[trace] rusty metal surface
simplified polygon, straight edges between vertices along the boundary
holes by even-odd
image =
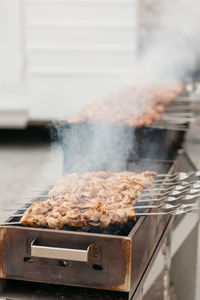
[[[129,291],[131,241],[129,238],[121,237],[97,235],[86,233],[76,233],[63,231],[28,228],[10,226],[0,230],[6,230],[1,241],[2,251],[2,270],[5,278],[16,279],[40,282],[88,287],[121,291]],[[30,244],[33,239],[37,239],[42,245],[76,249],[85,249],[89,244],[94,243],[97,249],[94,256],[90,259],[89,263],[71,261],[67,261],[67,265],[62,261],[55,259],[40,258],[36,257],[31,257],[30,252]]]

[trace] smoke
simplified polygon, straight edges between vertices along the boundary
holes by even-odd
[[[115,171],[120,169],[120,167],[133,151],[134,139],[134,129],[129,127],[97,124],[87,124],[79,123],[59,129],[59,134],[64,152],[64,172],[81,171],[110,170]]]
[[[196,67],[200,54],[200,41],[199,37],[200,19],[200,2],[197,0],[176,0],[162,1],[160,7],[159,18],[151,16],[156,25],[153,31],[146,29],[146,36],[149,43],[144,43],[144,47],[138,51],[137,58],[133,70],[130,71],[131,75],[127,76],[126,82],[127,86],[132,86],[136,83],[141,83],[145,86],[146,84],[158,82],[168,82],[178,80],[185,80],[190,78]],[[83,169],[87,170],[106,169],[104,168],[112,169],[116,162],[125,161],[130,155],[139,156],[138,148],[135,129],[121,126],[104,126],[81,124],[74,124],[70,127],[66,128],[60,132],[65,154],[65,171],[70,170],[82,162]],[[145,144],[143,147],[151,158],[151,152],[155,152],[154,141],[147,139],[151,146],[145,149]],[[114,91],[118,90],[118,95],[122,91],[126,89],[123,83]],[[126,93],[121,93],[121,107],[124,100],[124,96],[127,97]],[[152,1],[150,6],[155,8],[159,1]],[[143,15],[144,20],[139,20],[141,25],[147,16]],[[150,100],[146,98],[146,103]]]
[[[148,44],[145,48],[144,52],[140,55],[136,65],[136,69],[135,76],[143,80],[168,80],[187,79],[195,69],[200,55],[200,43],[199,39],[200,17],[200,2],[197,0],[186,1],[188,0],[178,0],[176,1],[171,0],[167,1],[163,1],[160,11],[159,21],[154,31],[150,33],[151,37]],[[158,3],[154,1],[156,6]]]

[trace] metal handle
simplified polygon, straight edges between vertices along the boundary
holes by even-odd
[[[35,244],[36,240],[31,241],[31,256],[44,258],[48,258],[66,260],[78,261],[85,262],[89,262],[89,257],[90,259],[92,249],[94,248],[95,244],[90,244],[87,248],[86,250],[78,249],[61,248],[55,247],[40,246]]]

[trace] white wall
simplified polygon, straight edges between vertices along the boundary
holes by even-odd
[[[24,120],[44,120],[67,117],[76,112],[87,103],[100,97],[114,89],[129,76],[134,67],[135,55],[137,44],[137,0],[0,0],[0,15],[3,10],[2,26],[0,32],[3,30],[3,34],[0,34],[0,40],[8,38],[9,42],[5,47],[4,51],[0,50],[0,63],[4,70],[7,69],[6,59],[11,63],[7,71],[10,75],[4,78],[1,71],[0,76],[0,127],[2,111],[23,110],[26,116]],[[1,88],[5,78],[7,87]],[[14,39],[12,40],[9,33],[12,29]]]

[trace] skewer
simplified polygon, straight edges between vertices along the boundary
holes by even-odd
[[[193,209],[192,209],[191,213],[200,213],[200,208],[195,208]],[[191,212],[186,212],[189,213]]]
[[[153,190],[157,191],[162,190],[170,190],[171,187],[178,191],[186,188],[190,187],[194,189],[199,189],[200,187],[200,181],[198,180],[193,180],[191,181],[180,181],[169,184],[170,183],[166,184],[155,186],[155,188],[149,189],[144,189],[144,193],[146,191],[148,192]]]
[[[23,215],[24,214],[14,214],[9,216],[10,218],[19,217],[21,218]]]
[[[185,179],[191,178],[197,176],[195,177],[200,177],[200,170],[195,172],[190,172],[186,173],[184,172],[171,174],[171,176],[167,184],[163,184],[163,187],[158,187],[144,190],[142,196],[143,198],[138,201],[139,203],[150,202],[154,202],[159,203],[163,201],[166,203],[167,202],[183,201],[190,200],[195,198],[200,197],[200,180],[185,181]],[[136,206],[136,208],[153,208],[160,207],[161,204],[155,205],[150,204],[142,206]],[[38,195],[34,197],[35,199],[44,198],[48,198],[48,195],[42,194],[43,195]],[[23,205],[33,204],[33,201],[28,203],[17,203]],[[167,174],[160,174],[156,177],[165,177]],[[19,208],[18,210],[24,211],[28,208]],[[16,217],[22,216],[21,214],[17,214]],[[152,199],[144,199],[144,197],[148,198],[148,196]],[[179,182],[180,184],[177,185],[177,177]],[[187,192],[187,195],[183,194],[183,193]],[[152,198],[157,196],[160,198]],[[169,193],[172,195],[169,197]],[[157,194],[156,192],[161,192]]]
[[[181,96],[176,99],[175,101],[177,101],[177,100],[182,102],[183,103],[187,103],[191,104],[195,103],[199,103],[200,97],[200,95],[193,97],[189,96],[190,97],[185,96]]]
[[[182,199],[185,198],[185,200],[190,200],[196,198],[198,198],[200,195],[200,190],[196,189],[189,189],[191,190],[184,189],[186,190],[178,191],[172,191],[172,192],[169,197],[169,192],[168,192],[161,194],[153,194],[153,197],[159,196],[163,196],[159,198],[148,198],[148,196],[144,195],[140,200],[139,198],[138,203],[155,202],[161,202],[165,200],[167,202],[173,202],[178,200],[182,198]],[[21,210],[19,211],[24,211],[29,207],[22,208],[24,207],[19,207],[15,209],[8,209],[3,211],[14,211]],[[26,202],[27,205],[30,205],[35,202]],[[190,194],[186,195],[185,196],[185,192],[187,192]],[[22,204],[24,204],[23,202]]]
[[[34,198],[40,198],[49,197],[48,194],[38,194],[36,193],[30,196],[30,193],[29,196],[23,196],[22,199],[27,199],[31,197]]]
[[[191,118],[177,118],[176,116],[170,117],[167,116],[161,120],[158,120],[153,123],[149,125],[149,127],[153,127],[154,125],[158,126],[158,125],[166,127],[179,128],[185,128],[187,123],[188,123],[194,119],[195,118],[189,117]]]
[[[194,207],[195,207],[196,204],[195,203],[189,204],[184,204],[180,203],[176,204],[162,203],[163,204],[153,205],[148,205],[138,206],[134,206],[134,209],[156,209],[160,208],[165,209],[172,209],[172,208],[174,209],[180,207],[183,209],[186,208],[191,207],[189,208]],[[11,218],[18,217],[22,218],[23,214],[15,214],[11,216]],[[83,208],[78,208],[84,210],[86,209],[89,209],[89,207],[81,207]]]
[[[172,119],[174,118],[165,117],[164,119],[163,117],[163,121],[171,122],[171,124],[175,125],[179,125],[184,123],[188,123],[194,121],[194,118],[184,118],[180,119],[176,118]]]
[[[180,104],[174,103],[175,104],[170,106],[166,108],[168,109],[163,112],[163,116],[176,116],[178,118],[188,118],[193,117],[193,112],[190,105],[185,105],[185,103],[178,103]],[[182,108],[183,111],[177,110],[179,111],[175,111],[171,109],[177,109],[175,108],[179,109],[177,108]]]
[[[170,189],[175,186],[176,186],[177,191],[178,189],[182,189],[182,187],[192,185],[193,183],[194,187],[199,187],[200,189],[200,180],[186,181],[184,181],[180,179],[174,182],[172,182],[178,178],[176,177],[172,178],[171,177],[168,181],[164,181],[160,179],[160,180],[158,179],[155,184],[155,187],[151,189],[144,189],[144,193],[146,190],[147,192],[152,191],[157,191],[165,189],[163,188]],[[41,194],[35,194],[32,196],[23,196],[23,199],[26,199],[31,197],[34,198],[42,198],[49,197],[48,193],[44,194],[45,193]],[[192,175],[188,175],[186,178],[192,177]],[[162,185],[160,184],[163,183],[162,186],[163,186],[162,188],[158,188]],[[37,192],[36,190],[35,192]]]
[[[162,183],[164,179],[165,181],[166,182],[170,182],[174,180],[176,180],[176,179],[181,181],[189,178],[193,176],[200,177],[200,171],[194,171],[196,172],[191,171],[193,172],[178,172],[170,174],[157,174],[156,179],[157,177],[156,182],[157,183]],[[38,191],[36,190],[35,190],[36,192]],[[70,171],[71,173],[71,170]],[[199,182],[200,184],[200,181]]]
[[[164,199],[169,199],[165,201],[174,201],[180,199],[182,198],[180,197],[186,197],[190,195],[185,195],[186,190],[183,190],[185,191],[178,193],[180,194],[176,194],[173,192],[171,196],[168,196],[168,194],[165,194],[164,197],[162,193],[161,197],[162,196],[161,198],[157,198],[157,197],[153,199],[154,198],[150,198],[144,199],[143,197],[137,201],[140,203],[149,202],[160,202],[166,200]],[[199,197],[200,194],[197,193],[200,192],[200,190],[197,190],[199,191],[193,193],[193,192],[189,194],[193,194],[191,196]],[[172,197],[175,196],[177,197]],[[155,196],[154,194],[153,196]],[[159,194],[158,196],[160,196]],[[189,198],[188,199],[189,201]]]
[[[169,174],[167,177],[167,174],[158,174],[156,177],[156,182],[162,183],[169,182],[169,183],[175,180],[180,181],[188,179],[194,175],[191,173],[185,173],[181,172],[183,173],[177,173]],[[160,178],[162,179],[159,179]]]
[[[176,207],[177,208],[166,211],[148,212],[135,213],[135,216],[150,216],[167,215],[179,215],[183,214],[200,213],[200,208],[196,208],[192,206],[188,207],[190,208],[186,207],[188,209]],[[20,225],[20,222],[3,222],[5,223],[0,223],[0,226],[5,226]]]
[[[190,188],[190,193],[193,194],[198,192],[200,188],[200,184],[192,181],[193,182],[184,182],[184,185],[176,185],[168,186],[167,189],[165,185],[163,188],[159,188],[145,189],[142,193],[142,197],[157,197],[161,196],[163,197],[169,195],[171,192],[171,195],[177,195],[184,192],[188,191],[188,188]],[[19,202],[16,204],[22,205],[26,205],[31,204],[35,201],[34,200],[41,199],[46,200],[48,199],[48,195],[39,195],[35,196],[30,196],[22,199],[29,199],[33,200],[33,201],[27,202]],[[154,199],[150,201],[158,201],[158,199]],[[140,201],[145,201],[141,199]]]
[[[136,212],[136,216],[147,216],[164,215],[179,215],[189,213],[200,213],[200,208],[198,207],[192,206],[194,205],[184,206],[181,205],[177,207],[172,209],[169,206],[169,210],[166,208],[162,210],[154,212],[142,212],[140,213]],[[167,209],[166,210],[166,211],[163,210]]]
[[[191,113],[192,112],[185,113],[185,109],[182,107],[173,107],[167,111],[163,114],[163,116],[161,120],[166,121],[167,117],[168,118],[167,122],[171,122],[171,118],[172,119],[176,120],[175,119],[181,124],[181,122],[184,118],[184,120],[189,120],[189,121],[194,118],[194,116],[193,112]]]
[[[192,200],[197,198],[200,197],[200,193],[196,195],[182,195],[176,198],[174,197],[169,197],[165,199],[163,203],[156,204],[138,205],[136,205],[132,206],[136,209],[157,209],[159,208],[168,209],[181,207],[182,208],[192,207],[196,205],[195,203],[184,203],[182,202],[187,202],[188,200]],[[24,213],[20,213],[18,214],[14,214],[10,216],[11,218],[18,217],[22,217]],[[85,207],[73,206],[70,208],[78,208],[82,210],[91,208],[89,207]],[[177,202],[178,200],[178,203],[177,204],[173,204],[171,203]],[[27,209],[21,209],[21,211],[25,211]],[[157,201],[158,203],[158,198]],[[146,202],[148,202],[147,200]],[[154,202],[156,202],[155,200]]]
[[[151,193],[151,194],[155,192],[163,192],[164,190],[164,193],[168,191],[170,191],[174,189],[175,190],[180,191],[186,189],[184,188],[188,188],[191,187],[192,183],[191,184],[187,184],[182,186],[183,185],[176,185],[168,186],[166,189],[166,186],[165,186],[158,188],[152,189],[154,188],[150,189],[147,189],[143,191],[143,195],[146,194],[144,195]]]
[[[168,126],[176,124],[177,125],[184,125],[184,124],[189,122],[193,120],[195,118],[191,116],[183,117],[183,116],[181,117],[176,115],[170,116],[168,115],[170,114],[163,116],[163,118],[159,120],[157,120],[149,126],[156,124],[163,124],[167,125],[165,126],[170,125]]]
[[[174,113],[176,114],[180,112],[181,113],[185,113],[185,112],[187,108],[187,106],[183,105],[179,104],[181,105],[176,105],[169,107],[168,108],[165,112],[165,114],[169,114]]]
[[[151,212],[144,213],[146,212],[142,213],[136,213],[135,216],[150,216],[165,215],[171,215],[175,214],[175,215],[177,214],[176,211],[172,210],[173,211],[163,212],[153,212],[149,213]],[[187,212],[182,212],[185,213]]]
[[[187,109],[189,105],[190,108],[190,101],[187,96],[187,98],[186,98],[180,98],[174,99],[174,101],[169,104],[168,104],[167,108],[173,106],[180,105],[184,105]]]
[[[18,208],[14,209],[9,209],[0,211],[0,213],[2,213],[6,211],[7,212],[20,211],[18,210],[23,211],[24,211],[29,207],[25,208],[21,208],[23,209]]]
[[[184,180],[192,176],[200,177],[200,171],[193,171],[189,172],[177,172],[169,174],[159,174],[155,177],[168,177],[166,178],[176,176],[178,175],[180,179],[180,180]]]
[[[200,197],[200,190],[196,189],[191,189],[189,190],[185,189],[181,191],[172,191],[170,195],[172,196],[169,196],[169,192],[163,193],[164,194],[152,195],[156,198],[147,198],[147,196],[144,196],[140,199],[138,201],[139,205],[141,203],[162,203],[160,202],[169,203],[174,203],[178,201],[183,201],[184,203],[192,200],[196,198]],[[148,205],[141,206],[143,205],[135,206],[133,207],[137,208],[154,208],[159,207],[157,206],[161,204],[154,205],[152,204],[148,204]],[[7,210],[3,210],[6,211],[25,211],[28,209],[28,205],[27,207],[20,207],[13,209]],[[35,202],[28,202],[25,204],[30,205]],[[185,195],[186,191],[189,194]],[[155,196],[159,196],[161,198],[158,198]],[[85,210],[87,208],[86,206]]]
[[[168,113],[163,113],[162,120],[168,120],[166,121],[177,120],[175,121],[179,122],[183,120],[191,120],[189,119],[193,118],[193,113],[189,112],[174,112],[172,111]]]
[[[182,209],[190,207],[195,207],[196,204],[195,203],[191,204],[173,204],[163,203],[163,204],[147,206],[139,207],[141,206],[135,207],[134,205],[134,208],[138,210],[139,209],[156,209],[160,208],[168,210],[166,209],[175,209],[179,207],[183,208]]]
[[[160,129],[167,129],[172,130],[187,131],[188,129],[187,125],[182,124],[176,125],[178,124],[174,125],[176,124],[169,124],[171,125],[167,124],[168,125],[153,123],[155,124],[145,126],[149,128]]]
[[[200,184],[193,183],[189,184],[191,183],[187,184],[183,185],[185,186],[178,185],[169,187],[167,189],[161,188],[156,188],[149,190],[147,189],[142,192],[142,197],[139,201],[144,202],[148,201],[142,198],[146,197],[162,197],[160,198],[150,199],[151,202],[158,201],[164,197],[169,195],[171,193],[172,196],[174,196],[178,195],[182,193],[182,194],[188,191],[190,194],[194,194],[199,192],[200,188]],[[28,205],[34,203],[34,200],[40,199],[42,198],[43,200],[48,199],[48,196],[46,195],[39,195],[37,196],[24,198],[28,200],[29,199],[33,200],[33,201],[27,202],[19,202],[16,204],[23,205]],[[189,191],[188,188],[191,188]],[[174,187],[174,191],[173,189]]]
[[[19,222],[3,222],[5,223],[0,223],[0,226],[13,225],[18,225],[21,223]]]

